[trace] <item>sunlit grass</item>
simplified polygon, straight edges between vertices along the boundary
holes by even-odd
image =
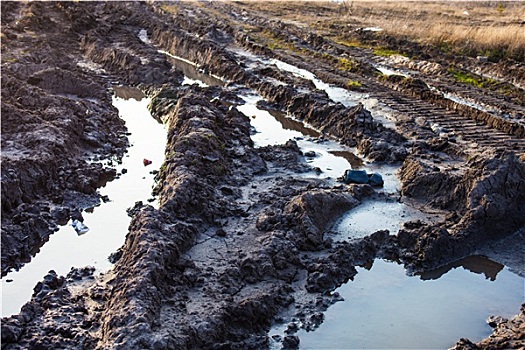
[[[373,43],[362,43],[354,32],[356,28],[379,27],[383,29],[380,35],[386,34],[401,38],[405,38],[424,45],[433,45],[455,54],[473,56],[485,56],[494,61],[504,58],[510,58],[520,61],[525,61],[525,32],[522,23],[525,18],[525,1],[416,1],[344,0],[341,4],[329,1],[244,1],[241,6],[259,11],[269,16],[302,24],[336,37],[335,42],[351,47],[373,47]],[[337,25],[338,34],[330,29],[332,24]]]
[[[382,47],[378,47],[373,49],[373,51],[375,55],[380,56],[387,57],[395,55],[406,56],[398,51]]]
[[[502,93],[506,93],[505,88],[507,87],[503,84],[502,84],[495,80],[489,78],[483,77],[478,76],[469,72],[458,70],[453,68],[449,68],[448,71],[454,78],[457,82],[473,86],[478,88],[482,88],[497,89]]]
[[[346,87],[351,90],[351,89],[361,87],[362,85],[363,84],[359,81],[355,80],[348,80],[346,84]]]

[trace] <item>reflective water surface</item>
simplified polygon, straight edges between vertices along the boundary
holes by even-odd
[[[338,233],[332,238],[336,241],[345,241],[357,238],[362,238],[380,230],[389,230],[391,234],[396,234],[400,228],[402,223],[413,220],[430,221],[434,218],[434,215],[426,214],[403,203],[392,200],[388,201],[384,200],[367,200],[344,215],[335,224],[333,230]]]
[[[300,338],[300,349],[445,349],[451,347],[462,337],[466,337],[473,341],[479,341],[491,334],[492,330],[485,322],[488,316],[497,315],[512,317],[524,301],[524,279],[503,268],[496,272],[498,264],[482,257],[475,257],[482,266],[491,266],[488,270],[489,277],[484,273],[473,273],[463,268],[452,268],[437,279],[422,280],[416,276],[412,277],[407,276],[402,265],[377,259],[370,268],[358,268],[357,277],[336,290],[346,300],[332,305],[325,313],[324,321],[317,330],[310,332],[300,330],[297,334]],[[284,326],[273,328],[269,335],[283,334]],[[281,344],[274,343],[272,348],[279,349]]]
[[[18,271],[13,271],[2,279],[2,317],[18,313],[23,304],[30,300],[34,286],[51,270],[55,270],[60,275],[66,275],[72,267],[95,266],[100,273],[110,268],[111,264],[107,259],[109,255],[117,250],[124,242],[130,221],[125,209],[133,206],[136,201],[146,202],[151,196],[154,177],[153,170],[158,170],[164,160],[164,153],[166,141],[166,132],[163,126],[152,118],[147,108],[149,101],[139,90],[123,87],[115,87],[114,106],[118,108],[121,116],[125,121],[128,129],[131,146],[116,170],[121,173],[126,169],[119,179],[109,182],[99,190],[100,194],[108,196],[110,201],[83,213],[84,223],[90,230],[84,234],[78,235],[69,223],[50,236],[49,240],[32,260]],[[151,165],[145,166],[143,162],[145,158],[151,161]],[[149,204],[155,205],[155,201]]]

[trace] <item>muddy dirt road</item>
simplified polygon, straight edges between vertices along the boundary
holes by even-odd
[[[115,86],[130,86],[129,93],[150,97],[149,111],[168,131],[164,162],[154,179],[158,208],[143,203],[130,203],[131,222],[123,246],[110,257],[114,267],[102,274],[91,267],[75,266],[66,277],[52,271],[44,277],[18,315],[2,318],[2,349],[262,349],[270,347],[269,330],[276,321],[290,325],[279,345],[290,349],[299,348],[298,327],[315,330],[323,321],[323,311],[342,299],[334,289],[354,278],[358,266],[368,266],[377,258],[401,262],[410,273],[422,274],[472,255],[482,255],[508,267],[512,273],[525,278],[523,246],[525,218],[525,104],[519,74],[500,91],[458,84],[451,80],[442,57],[394,59],[374,55],[374,51],[334,41],[330,29],[320,30],[297,23],[280,21],[241,3],[203,2],[152,3],[132,2],[2,2],[2,276],[29,263],[58,227],[82,216],[82,212],[103,202],[98,189],[109,181],[119,181],[116,169],[128,146],[127,130],[111,100]],[[399,230],[374,230],[351,240],[333,240],[333,226],[343,215],[365,201],[402,204],[432,219],[405,221]],[[337,181],[327,168],[312,165],[322,152],[304,150],[305,141],[316,143],[338,142],[342,148],[338,151],[356,169],[399,169],[391,174],[383,173],[385,187]],[[451,339],[457,349],[524,347],[524,306],[514,318],[492,320],[493,335],[479,342]],[[259,110],[276,117],[285,128],[301,130],[304,135],[284,142],[257,143]],[[193,76],[174,59],[196,67],[200,75]],[[507,62],[482,67],[500,72]]]

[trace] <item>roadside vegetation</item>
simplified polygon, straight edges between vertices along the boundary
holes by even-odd
[[[344,16],[351,20],[364,25],[373,25],[382,28],[386,34],[406,37],[422,44],[432,44],[447,52],[464,55],[475,56],[486,56],[494,62],[505,57],[520,61],[525,60],[525,5],[524,1],[413,1],[358,1],[344,0],[339,6],[344,8]]]
[[[356,47],[365,46],[373,46],[375,42],[363,42],[363,38],[355,34],[357,28],[378,27],[383,29],[374,36],[389,36],[414,42],[422,46],[432,46],[447,54],[488,57],[489,61],[498,61],[502,59],[510,59],[520,62],[525,61],[525,1],[411,1],[345,0],[338,2],[328,1],[276,1],[271,3],[246,1],[237,3],[243,6],[262,11],[282,20],[310,26],[327,35],[332,35],[336,41],[344,41]],[[382,50],[395,48],[382,47],[378,52]]]

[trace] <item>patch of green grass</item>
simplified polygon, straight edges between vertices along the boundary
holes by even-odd
[[[458,82],[466,84],[471,85],[478,88],[485,88],[497,84],[496,80],[485,78],[479,77],[471,73],[467,72],[460,71],[453,68],[449,68],[448,71],[454,78]]]
[[[505,7],[501,2],[497,4],[496,8],[496,12],[501,16],[505,9]]]
[[[398,51],[390,49],[383,47],[378,47],[373,49],[373,51],[375,55],[380,56],[387,57],[395,55],[406,56]]]
[[[255,37],[255,41],[261,43],[265,44],[269,49],[274,50],[278,49],[285,50],[292,50],[292,45],[288,43],[284,40],[275,35],[270,31],[266,29],[260,32],[252,32],[252,37]]]
[[[368,46],[358,41],[354,41],[354,40],[351,41],[338,38],[340,39],[333,40],[337,43],[348,47],[357,48],[365,48]]]
[[[352,60],[345,58],[341,57],[337,59],[339,69],[345,71],[353,71],[351,70],[355,68],[355,62],[352,61]]]
[[[349,79],[346,84],[346,87],[349,89],[360,87],[362,86],[362,83],[360,81],[354,80]]]
[[[267,47],[272,50],[281,49],[285,49],[286,47],[279,42],[275,41],[270,41],[269,43],[268,41]]]

